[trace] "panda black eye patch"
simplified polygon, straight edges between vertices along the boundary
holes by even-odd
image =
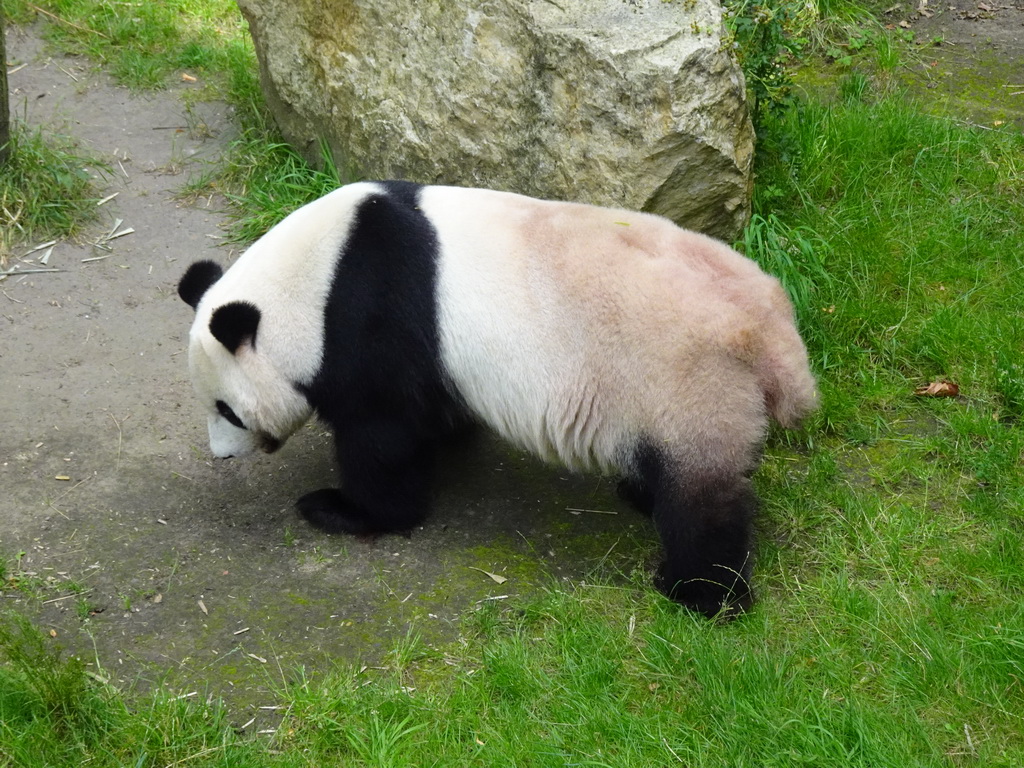
[[[244,430],[247,428],[230,407],[223,400],[217,400],[215,404],[220,415],[233,425]]]

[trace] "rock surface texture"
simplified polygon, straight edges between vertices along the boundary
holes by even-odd
[[[324,140],[344,169],[363,178],[403,178],[423,182],[492,187],[537,196],[652,211],[687,226],[728,240],[736,236],[748,218],[754,133],[747,114],[743,76],[723,47],[721,9],[714,0],[312,0],[238,0],[255,40],[264,91],[285,137],[311,160],[318,160]]]

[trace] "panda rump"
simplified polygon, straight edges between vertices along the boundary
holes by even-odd
[[[519,447],[573,469],[618,473],[622,494],[655,519],[666,553],[655,582],[669,596],[708,616],[750,605],[751,527],[756,501],[749,479],[758,462],[769,419],[793,428],[816,406],[817,391],[789,301],[779,282],[730,247],[654,215],[537,199],[491,190],[417,185],[406,182],[366,182],[345,186],[295,211],[248,249],[226,273],[210,261],[193,264],[178,285],[182,298],[196,309],[189,356],[194,386],[207,411],[211,447],[218,456],[276,448],[314,412],[332,429],[344,483],[300,498],[300,513],[324,530],[364,534],[409,530],[427,516],[433,456],[444,441],[469,422],[482,422]],[[245,334],[217,334],[217,310],[239,304],[250,307]],[[222,417],[224,405],[237,417],[242,429]]]

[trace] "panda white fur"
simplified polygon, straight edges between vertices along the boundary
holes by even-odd
[[[344,487],[318,490],[297,501],[307,521],[326,531],[368,534],[410,530],[428,514],[432,464],[437,447],[468,422],[481,422],[524,449],[577,470],[596,469],[623,475],[622,494],[654,518],[666,553],[655,583],[668,596],[707,615],[747,608],[752,598],[749,583],[755,498],[749,478],[758,463],[769,417],[790,428],[815,407],[817,394],[790,304],[778,281],[726,245],[653,215],[536,199],[490,190],[416,185],[408,182],[371,182],[348,185],[294,212],[248,249],[226,273],[210,260],[194,263],[179,282],[179,295],[197,311],[190,335],[189,358],[194,387],[207,412],[211,450],[220,457],[275,450],[314,413],[333,430]]]

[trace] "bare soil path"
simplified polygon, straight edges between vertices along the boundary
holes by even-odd
[[[937,104],[944,111],[987,127],[1011,125],[1024,131],[1024,0],[919,0],[894,4],[883,17],[890,27],[913,30],[920,57],[910,66],[910,79],[922,99]]]
[[[250,708],[269,704],[267,688],[303,663],[315,670],[337,659],[372,663],[412,626],[429,641],[454,638],[458,617],[483,602],[523,594],[546,572],[578,580],[596,566],[606,575],[647,563],[656,541],[649,523],[614,500],[610,481],[570,477],[506,451],[486,439],[451,457],[434,516],[413,538],[385,537],[371,541],[326,536],[308,529],[291,510],[296,496],[330,483],[335,472],[326,435],[315,424],[302,431],[278,454],[249,461],[214,462],[208,452],[204,419],[192,397],[184,351],[192,311],[176,297],[175,284],[189,262],[202,257],[229,263],[236,252],[225,246],[218,200],[184,204],[175,198],[184,181],[222,150],[231,136],[230,116],[223,105],[202,103],[187,110],[181,97],[187,82],[161,93],[137,95],[115,85],[85,61],[49,52],[32,29],[12,28],[7,31],[12,110],[24,120],[70,136],[111,169],[98,183],[112,199],[102,206],[102,219],[83,243],[59,242],[47,264],[65,271],[13,276],[0,283],[0,549],[20,589],[3,588],[0,606],[26,611],[63,646],[97,663],[119,686],[164,682],[175,689],[207,691],[238,706],[237,722],[247,722]],[[132,233],[109,240],[110,252],[88,244],[108,234],[117,219]],[[11,262],[29,269],[39,252]],[[569,512],[568,507],[617,513]],[[482,570],[508,578],[501,585]]]

